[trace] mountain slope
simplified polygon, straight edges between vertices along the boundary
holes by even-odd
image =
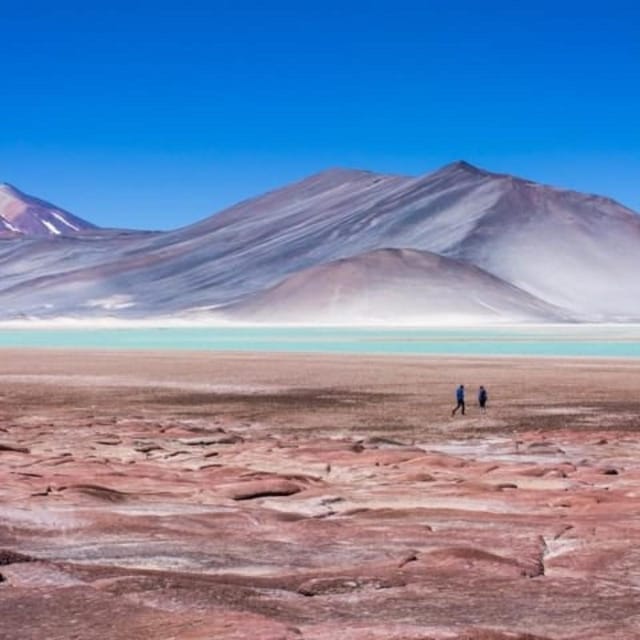
[[[495,181],[500,182],[501,196],[463,239],[447,248],[446,254],[475,264],[552,303],[565,306],[594,320],[613,319],[640,319],[640,281],[636,274],[640,273],[640,216],[610,199],[561,190],[510,177],[498,177]]]
[[[261,290],[304,268],[386,247],[429,251],[469,262],[547,301],[593,320],[640,318],[640,217],[609,199],[544,186],[506,175],[490,173],[460,161],[420,178],[401,178],[364,172],[334,171],[322,173],[284,189],[244,203],[201,222],[155,239],[145,250],[171,254],[171,273],[181,287],[208,286],[203,304],[217,304]],[[157,281],[152,272],[139,274],[146,287],[155,288]]]
[[[491,173],[459,161],[425,176],[412,178],[341,169],[329,170],[235,206],[198,223],[170,232],[138,235],[96,232],[54,238],[5,240],[0,247],[0,305],[5,314],[65,315],[96,315],[107,311],[129,316],[143,316],[211,309],[244,301],[304,270],[388,248],[430,252],[475,266],[545,302],[583,320],[640,320],[640,217],[613,200],[550,187],[506,175]]]
[[[0,187],[0,235],[11,235],[22,234],[30,236],[42,236],[46,237],[66,235],[73,235],[84,230],[95,229],[96,226],[82,219],[47,202],[23,193],[11,185],[3,183]]]
[[[514,322],[568,321],[569,315],[473,266],[431,253],[411,250],[381,249],[307,269],[299,272],[273,287],[220,310],[226,318],[251,322],[289,322],[323,324],[402,324]]]
[[[403,230],[389,234],[389,229],[402,221],[395,209],[405,206],[412,196],[418,179],[347,170],[330,170],[310,177],[298,183],[242,203],[194,225],[155,237],[137,249],[146,255],[162,256],[167,259],[152,270],[133,267],[132,278],[140,284],[145,296],[166,293],[168,283],[185,294],[196,289],[200,292],[202,305],[222,304],[270,286],[292,273],[314,265],[384,247],[425,248]],[[477,194],[469,194],[469,200],[483,197],[480,189]],[[429,197],[438,198],[437,184]],[[459,189],[466,191],[467,184],[460,184]],[[118,260],[119,266],[124,269],[127,264]]]

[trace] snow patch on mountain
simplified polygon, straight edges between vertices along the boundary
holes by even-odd
[[[51,214],[54,217],[67,227],[75,231],[79,231],[79,227],[73,224],[69,221],[62,215],[56,211],[52,211]]]
[[[56,228],[53,224],[43,217],[40,221],[53,235],[61,235],[61,231]]]
[[[3,217],[0,216],[0,222],[5,228],[6,229],[12,232],[19,233],[19,230]]]

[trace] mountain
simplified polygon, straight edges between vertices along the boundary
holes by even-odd
[[[171,251],[172,274],[182,288],[203,287],[202,305],[217,305],[275,285],[285,277],[312,266],[382,248],[395,248],[428,251],[473,264],[553,305],[564,307],[583,320],[624,320],[640,318],[640,216],[609,199],[546,186],[507,175],[489,172],[459,161],[425,176],[410,178],[347,170],[329,170],[287,187],[240,204],[199,223],[154,239],[149,251]],[[153,274],[140,274],[147,289],[157,286]]]
[[[484,303],[492,290],[492,305],[506,316],[566,317],[591,321],[640,321],[640,216],[612,200],[543,185],[456,162],[424,176],[406,177],[346,169],[332,169],[243,202],[192,225],[169,232],[143,234],[98,232],[43,238],[21,236],[0,243],[0,308],[5,318],[26,314],[45,318],[59,315],[145,317],[166,314],[213,314],[222,307],[235,318],[264,316],[269,303],[284,313],[283,292],[287,292],[286,313],[295,315],[310,305],[305,286],[296,286],[296,273],[323,301],[332,291],[318,285],[326,268],[334,280],[347,276],[347,265],[360,271],[351,303],[343,297],[344,308],[358,309],[368,291],[391,296],[395,288],[400,298],[423,278],[424,303],[397,304],[398,314],[388,322],[404,323],[404,309],[414,308],[418,316],[459,314],[460,295],[439,298],[427,282],[438,282],[440,269],[444,289],[454,291],[447,260],[428,266],[411,252],[432,253],[455,262],[460,270],[465,264],[480,280],[460,276],[466,288],[482,290]],[[405,250],[400,262],[376,251]],[[379,265],[368,271],[361,265],[372,262]],[[511,286],[523,295],[514,301]],[[384,272],[391,268],[393,287]],[[464,308],[474,317],[479,308]]]
[[[9,184],[4,183],[0,185],[0,236],[12,236],[18,234],[46,237],[66,235],[73,235],[84,230],[95,229],[94,225],[82,219],[47,202],[23,193]]]
[[[561,322],[569,319],[566,313],[471,265],[428,252],[397,249],[381,249],[302,270],[275,286],[219,310],[227,319],[269,323],[338,324],[364,325],[375,324],[436,324],[516,322]]]

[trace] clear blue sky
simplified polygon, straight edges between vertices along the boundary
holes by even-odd
[[[101,225],[146,228],[172,228],[195,221],[233,203],[332,165],[418,175],[460,158],[492,170],[509,172],[540,181],[611,196],[640,211],[640,2],[610,0],[606,2],[422,1],[315,2],[187,0],[175,1],[43,2],[0,0],[0,178]]]

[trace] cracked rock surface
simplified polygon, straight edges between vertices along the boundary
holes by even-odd
[[[4,350],[0,367],[0,636],[5,640],[130,639],[391,640],[629,640],[640,635],[640,361],[617,361],[309,356]],[[484,383],[492,398],[487,414],[480,414],[470,401],[466,417],[451,417],[453,390],[462,381],[470,391]]]

